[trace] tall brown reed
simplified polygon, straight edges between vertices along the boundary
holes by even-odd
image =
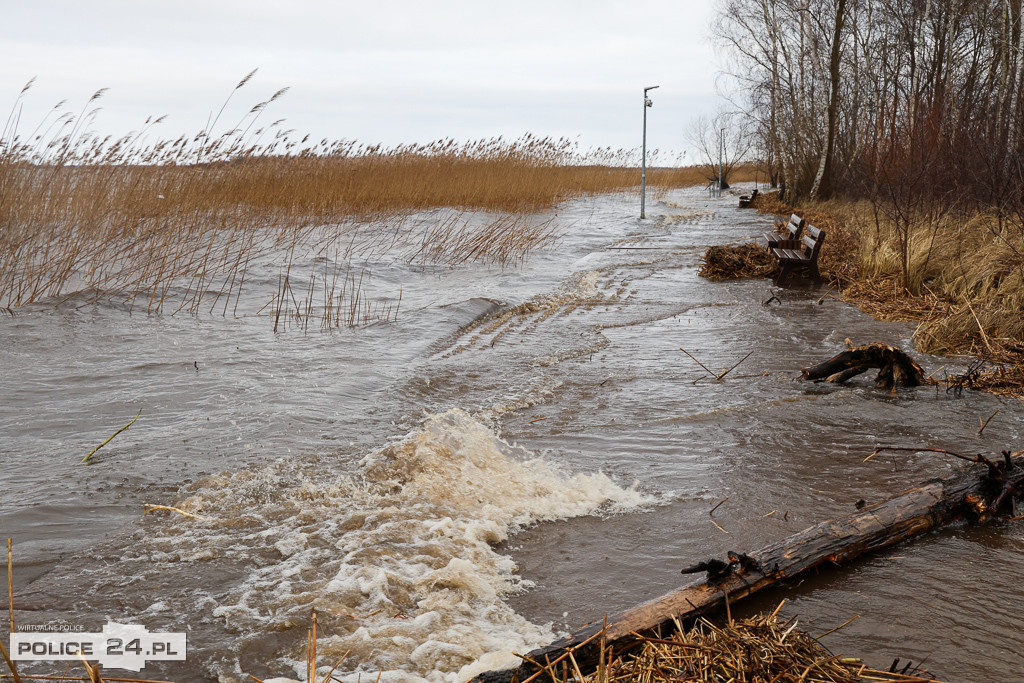
[[[18,116],[13,111],[0,137],[0,306],[12,309],[39,302],[108,300],[145,313],[236,313],[251,265],[260,260],[285,260],[280,285],[268,309],[275,320],[314,315],[314,296],[322,327],[393,316],[386,303],[370,303],[360,292],[360,270],[350,264],[357,250],[363,257],[399,248],[405,259],[453,265],[473,260],[511,266],[557,237],[549,221],[532,216],[558,202],[581,195],[634,188],[639,178],[628,153],[602,150],[582,154],[570,140],[526,136],[515,140],[496,138],[461,143],[451,139],[386,148],[343,141],[296,139],[278,121],[262,126],[261,115],[285,90],[258,104],[225,132],[216,132],[229,100],[253,75],[241,79],[216,116],[195,136],[146,143],[158,119],[149,119],[141,131],[115,139],[89,133],[101,89],[76,114],[57,106],[29,135],[20,134]],[[334,249],[336,268],[329,276],[304,276],[306,296],[296,296],[290,255]],[[686,184],[682,174],[652,169],[651,185]],[[455,209],[438,213],[433,224],[406,219],[442,207]],[[337,242],[351,245],[339,252]]]

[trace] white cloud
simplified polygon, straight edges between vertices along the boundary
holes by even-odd
[[[9,109],[22,85],[35,74],[40,77],[26,101],[21,128],[34,123],[58,100],[68,98],[77,109],[100,87],[109,87],[96,127],[119,134],[139,127],[147,115],[169,115],[162,129],[167,137],[199,130],[245,73],[259,66],[259,73],[234,99],[224,121],[234,122],[251,106],[285,85],[292,90],[266,114],[268,122],[284,116],[288,127],[320,137],[392,144],[440,138],[514,137],[528,131],[540,135],[579,137],[585,146],[635,147],[638,143],[642,87],[659,83],[649,115],[649,144],[681,150],[684,130],[691,119],[713,109],[715,62],[705,34],[710,20],[708,3],[639,0],[635,2],[486,2],[479,0],[344,2],[131,2],[96,0],[87,3],[38,0],[9,6],[0,33],[0,106]]]

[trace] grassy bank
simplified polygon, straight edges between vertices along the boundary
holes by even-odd
[[[969,211],[916,212],[912,218],[884,213],[869,202],[830,201],[791,207],[780,202],[772,195],[760,195],[756,206],[760,211],[786,216],[795,211],[828,233],[819,259],[823,274],[844,297],[877,318],[919,323],[914,338],[917,349],[930,353],[978,358],[967,380],[977,387],[1024,397],[1024,227],[992,212]]]

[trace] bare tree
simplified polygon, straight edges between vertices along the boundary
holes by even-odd
[[[718,181],[720,172],[723,188],[729,187],[728,179],[737,165],[743,161],[751,147],[752,137],[745,125],[744,117],[732,112],[721,112],[712,118],[700,117],[691,124],[687,137],[699,167],[709,182]]]

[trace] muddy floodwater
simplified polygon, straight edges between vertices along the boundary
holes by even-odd
[[[396,319],[353,329],[283,324],[276,333],[267,314],[143,315],[86,293],[0,317],[0,536],[14,538],[15,619],[20,626],[67,624],[98,632],[108,620],[188,635],[186,662],[153,661],[140,673],[106,669],[107,674],[183,681],[305,678],[304,650],[311,609],[318,611],[318,651],[324,674],[347,651],[340,679],[458,683],[478,671],[514,664],[516,653],[679,586],[682,567],[729,550],[751,551],[809,526],[962,467],[960,462],[931,452],[866,457],[879,445],[938,447],[969,454],[1021,448],[1022,404],[1017,400],[923,388],[889,392],[874,388],[866,375],[843,386],[800,382],[799,371],[854,343],[881,341],[912,349],[913,325],[877,322],[822,289],[774,289],[763,279],[713,283],[696,275],[706,246],[752,239],[770,228],[771,219],[693,188],[648,199],[648,220],[639,220],[635,194],[571,200],[537,221],[551,221],[561,239],[515,266],[423,264],[380,254],[364,265],[366,295],[402,301]],[[947,681],[1013,681],[1024,671],[1023,522],[996,522],[980,527],[958,525],[763,595],[733,612],[775,608],[815,636],[859,617],[822,641],[831,649],[883,668],[908,657]],[[281,253],[253,265],[245,287],[269,297],[278,291]],[[914,354],[927,373],[962,370],[963,361]],[[140,419],[82,465],[82,457],[141,411]],[[716,374],[749,357],[719,382],[679,349],[683,348]],[[60,673],[64,666],[24,662],[22,671]],[[193,516],[158,510],[144,516],[144,504],[174,506]],[[978,423],[999,410],[981,436]]]

